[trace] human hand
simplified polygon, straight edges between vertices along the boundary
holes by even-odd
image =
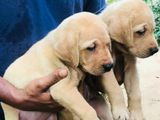
[[[55,70],[54,72],[47,76],[42,78],[36,79],[32,81],[23,89],[17,90],[20,91],[16,93],[20,93],[17,96],[17,103],[20,103],[15,107],[22,109],[22,110],[37,111],[50,111],[55,112],[61,109],[63,108],[59,105],[59,104],[55,102],[48,91],[47,91],[50,86],[51,86],[60,80],[67,76],[67,70],[57,69],[59,70]]]

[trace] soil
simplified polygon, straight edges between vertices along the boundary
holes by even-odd
[[[144,115],[146,119],[147,120],[160,120],[160,52],[158,52],[158,53],[148,58],[142,59],[138,59],[137,65],[140,79],[140,85],[142,96],[142,100]]]

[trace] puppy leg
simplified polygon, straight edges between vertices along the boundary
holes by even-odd
[[[117,120],[127,120],[129,119],[128,112],[127,108],[125,104],[123,93],[120,86],[119,85],[114,75],[113,71],[112,71],[105,73],[102,77],[102,83],[104,87],[104,89],[108,96],[109,100],[111,104],[111,108],[113,116],[114,119]]]
[[[76,85],[78,84],[73,82],[75,82],[75,80],[74,79],[70,80],[66,79],[64,79],[60,81],[51,87],[50,90],[52,97],[58,102],[66,108],[71,112],[77,115],[80,119],[85,120],[99,120],[97,116],[96,112],[85,100],[79,92]]]
[[[143,115],[141,103],[141,95],[140,91],[138,75],[136,67],[136,58],[135,58],[132,56],[125,56],[125,62],[126,66],[125,71],[125,78],[124,83],[128,97],[128,108],[130,112],[130,120],[144,120]]]

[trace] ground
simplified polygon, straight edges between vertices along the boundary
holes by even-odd
[[[143,105],[144,113],[146,120],[160,120],[160,52],[158,52],[158,53],[148,58],[142,59],[138,59],[138,63],[137,64],[140,80],[140,85],[142,96]]]

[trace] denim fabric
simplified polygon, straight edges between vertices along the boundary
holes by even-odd
[[[6,68],[17,58],[24,54],[34,43],[41,39],[50,31],[58,26],[62,21],[64,19],[73,14],[78,12],[85,11],[91,12],[96,14],[106,7],[106,3],[105,5],[105,0],[0,0],[0,76],[3,76],[4,73]],[[0,120],[4,119],[2,114],[1,112],[3,111],[0,111]]]

